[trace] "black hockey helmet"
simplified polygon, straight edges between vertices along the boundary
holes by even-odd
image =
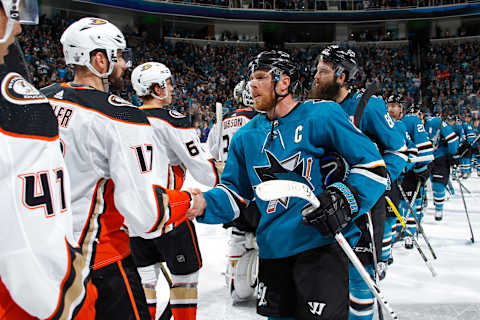
[[[330,45],[323,49],[319,56],[319,60],[328,62],[333,63],[336,78],[339,77],[342,73],[346,73],[346,81],[354,80],[359,70],[358,67],[358,62],[356,57],[356,53],[351,49],[337,45]]]
[[[259,54],[249,63],[247,75],[249,78],[251,74],[257,70],[267,70],[271,72],[275,83],[280,80],[281,75],[284,74],[288,75],[290,77],[290,81],[289,92],[295,92],[298,85],[299,76],[299,72],[297,66],[292,60],[289,54],[285,52],[281,51],[272,50],[270,51],[264,51]]]
[[[386,100],[386,103],[402,103],[403,101],[402,97],[400,95],[396,94],[394,94],[390,95]]]
[[[446,119],[446,120],[450,122],[451,121],[456,121],[457,119],[457,117],[455,115],[451,114],[447,116]]]
[[[416,114],[420,112],[422,112],[422,106],[419,104],[412,103],[407,109],[407,114]]]

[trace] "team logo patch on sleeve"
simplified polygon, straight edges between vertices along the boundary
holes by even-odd
[[[22,76],[17,73],[8,73],[3,80],[1,84],[1,92],[4,98],[8,101],[14,104],[18,104],[22,105],[44,103],[48,103],[48,99],[39,91],[31,84],[25,80]]]
[[[169,110],[169,115],[174,118],[181,119],[181,118],[185,118],[185,115],[182,114],[175,110]]]
[[[113,105],[116,106],[124,106],[135,107],[133,104],[126,100],[122,98],[115,95],[110,95],[108,98],[108,102]]]

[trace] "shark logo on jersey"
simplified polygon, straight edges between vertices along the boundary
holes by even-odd
[[[310,182],[310,167],[312,162],[310,158],[306,161],[301,157],[301,153],[299,152],[282,161],[278,160],[269,150],[264,150],[269,164],[266,166],[254,166],[255,173],[261,182],[272,180],[288,180],[300,182],[309,185],[312,190],[314,190],[314,186]],[[277,210],[277,205],[280,204],[287,210],[289,202],[289,197],[276,200],[269,201],[267,208],[267,213],[273,213]],[[306,162],[308,166],[304,166]]]

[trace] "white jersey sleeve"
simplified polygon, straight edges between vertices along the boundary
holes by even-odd
[[[143,108],[155,132],[155,137],[157,144],[165,146],[169,163],[173,167],[182,165],[187,168],[195,180],[207,186],[215,186],[219,181],[219,175],[215,166],[215,162],[212,156],[208,151],[204,149],[194,128],[190,127],[186,117],[175,111],[158,108]]]
[[[1,282],[8,291],[9,297],[0,291],[2,309],[7,305],[10,298],[15,304],[11,308],[19,307],[34,317],[68,319],[72,317],[75,308],[81,304],[85,295],[85,285],[89,272],[89,261],[85,260],[75,248],[78,246],[73,235],[69,176],[60,149],[57,123],[47,99],[32,86],[17,74],[11,73],[3,77],[0,104],[2,116],[0,123],[0,188],[2,211],[0,218],[0,272]]]

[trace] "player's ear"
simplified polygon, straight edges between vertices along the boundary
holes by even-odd
[[[91,58],[91,63],[96,69],[100,69],[99,71],[100,73],[104,73],[108,70],[108,66],[109,62],[108,59],[104,53],[100,51],[98,51],[94,53]]]
[[[291,80],[290,77],[284,74],[285,75],[282,75],[280,82],[281,83],[281,87],[280,89],[282,93],[283,94],[288,91],[288,90],[290,83]]]
[[[155,84],[153,90],[154,90],[154,94],[160,97],[161,96],[163,95],[163,89],[157,84]]]
[[[344,72],[339,76],[337,78],[337,82],[341,85],[345,84],[346,78],[346,73]]]

